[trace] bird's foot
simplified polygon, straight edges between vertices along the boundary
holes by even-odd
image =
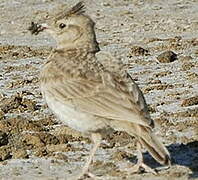
[[[85,179],[83,178],[89,177],[94,180],[101,180],[103,179],[89,172],[82,172],[77,179],[80,180]]]
[[[147,165],[142,162],[143,163],[139,163],[135,165],[130,169],[130,173],[133,173],[131,174],[141,172],[143,168],[144,173],[145,172],[152,173],[152,174],[157,175],[157,172],[153,169],[151,168]]]
[[[166,170],[170,168],[172,166],[168,165],[166,166],[156,168],[156,170],[157,172]]]

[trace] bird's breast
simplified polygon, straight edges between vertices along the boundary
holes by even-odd
[[[45,93],[45,96],[44,94],[47,103],[49,107],[54,113],[62,123],[63,123],[71,128],[84,133],[91,131],[97,131],[97,129],[104,126],[105,125],[103,121],[99,119],[95,119],[95,118],[93,115],[79,111],[73,104],[68,101],[63,103],[56,99],[52,96]]]

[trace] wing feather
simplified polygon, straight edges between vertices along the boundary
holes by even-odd
[[[75,78],[71,79],[63,78],[56,79],[56,81],[53,80],[46,82],[45,87],[43,85],[43,88],[55,97],[59,101],[63,103],[71,103],[80,111],[104,118],[107,118],[117,120],[127,121],[138,124],[151,127],[152,121],[147,110],[147,106],[143,96],[141,92],[138,87],[133,80],[129,79],[132,77],[129,77],[128,82],[124,83],[117,82],[115,78],[113,82],[118,84],[114,86],[110,85],[113,84],[109,82],[104,83],[101,77],[101,81],[93,81],[94,77],[90,80],[82,78]]]

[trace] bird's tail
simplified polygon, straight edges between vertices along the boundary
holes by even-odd
[[[160,141],[156,135],[149,129],[146,128],[148,127],[142,127],[143,132],[138,135],[138,138],[142,146],[143,145],[145,147],[155,160],[159,162],[160,164],[165,165],[169,165],[171,164],[170,155],[167,149]]]
[[[128,123],[124,121],[110,121],[112,122],[111,127],[119,131],[124,131],[137,138],[139,143],[144,146],[156,161],[163,165],[167,165],[170,166],[171,164],[171,160],[170,155],[167,149],[160,141],[156,135],[152,132],[152,128],[138,124],[132,123]]]

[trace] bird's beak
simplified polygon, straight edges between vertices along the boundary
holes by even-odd
[[[28,29],[31,33],[36,35],[45,30],[46,29],[48,29],[48,25],[44,23],[43,24],[39,24],[37,23],[31,22],[31,24],[29,28]]]

